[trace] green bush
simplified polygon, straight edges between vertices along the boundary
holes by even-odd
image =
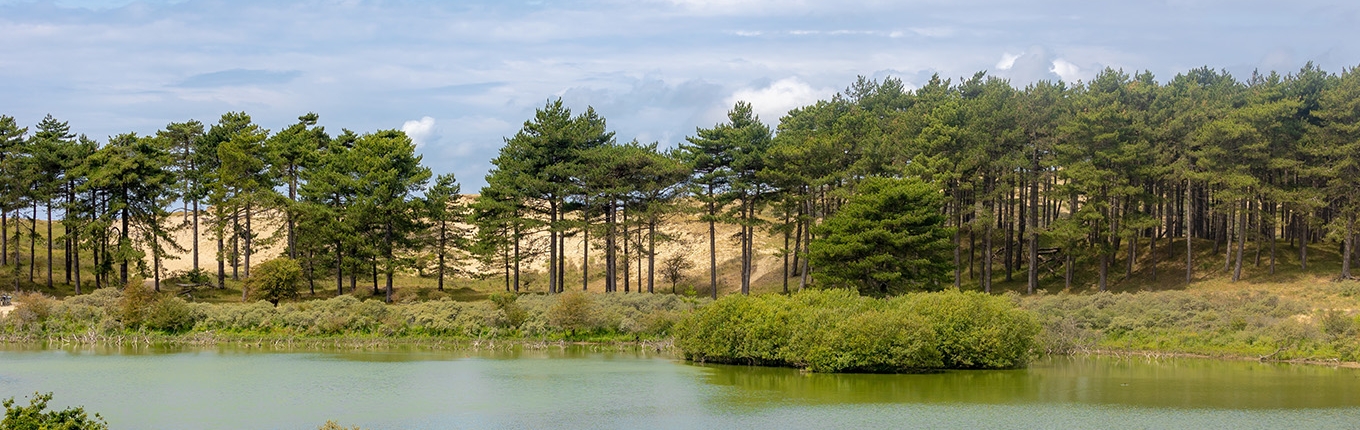
[[[265,300],[276,306],[281,300],[296,298],[299,286],[302,281],[302,270],[297,261],[284,257],[280,257],[262,263],[254,267],[252,275],[245,279],[243,286],[249,293],[251,297],[257,300]]]
[[[157,300],[151,307],[146,316],[144,326],[150,329],[174,333],[186,331],[192,328],[199,318],[194,309],[189,306],[187,302],[177,297],[170,297]]]
[[[1009,299],[977,292],[946,291],[942,293],[909,295],[895,299],[892,306],[909,309],[922,316],[933,328],[943,359],[943,367],[966,369],[1019,367],[1027,363],[1037,345],[1035,339],[1040,327],[1033,314],[1019,309]]]
[[[569,291],[557,295],[557,299],[550,309],[548,317],[551,324],[561,330],[567,331],[573,337],[577,331],[593,328],[591,323],[592,299],[584,293],[577,291]]]
[[[1353,360],[1360,345],[1355,320],[1341,311],[1314,311],[1304,304],[1263,291],[1206,292],[1169,291],[1163,292],[1037,295],[1020,299],[1021,306],[1034,312],[1044,323],[1041,348],[1049,352],[1062,353],[1091,349],[1151,351],[1227,356],[1243,356],[1274,359]]]
[[[681,320],[675,327],[675,343],[691,361],[794,366],[818,372],[862,371],[867,372],[896,372],[940,368],[1006,368],[1024,365],[1032,353],[1039,327],[1034,318],[1005,299],[976,293],[949,292],[916,294],[890,300],[867,298],[847,290],[808,290],[789,296],[727,296]]]
[[[833,329],[820,331],[820,340],[810,347],[799,365],[816,372],[862,371],[867,372],[901,372],[944,367],[935,333],[932,328],[921,316],[902,309],[892,309],[887,311],[875,310],[857,314],[837,323]]]
[[[12,397],[0,403],[5,409],[4,419],[0,421],[0,429],[11,430],[44,430],[48,429],[77,430],[108,430],[108,425],[97,412],[91,419],[81,407],[73,407],[58,411],[46,411],[47,406],[52,397],[52,393],[43,394],[35,393],[27,407],[17,406],[15,401]]]

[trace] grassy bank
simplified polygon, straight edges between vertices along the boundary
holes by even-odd
[[[1336,291],[1333,307],[1319,308],[1305,300],[1281,296],[1264,290],[1212,291],[1173,291],[1134,293],[1058,294],[1016,298],[1021,307],[1035,314],[1043,326],[1038,340],[1043,352],[1054,354],[1093,352],[1142,352],[1285,361],[1360,362],[1360,321],[1351,305],[1360,294],[1360,282],[1328,283],[1327,288]],[[1313,295],[1329,295],[1324,291]]]
[[[9,341],[58,339],[99,341],[120,337],[135,337],[146,340],[194,342],[209,339],[416,339],[519,339],[539,341],[630,341],[667,339],[674,324],[705,300],[672,295],[613,295],[569,293],[554,296],[497,294],[485,301],[461,302],[448,299],[389,305],[377,300],[364,300],[350,295],[273,306],[267,302],[241,303],[194,303],[134,286],[124,291],[104,289],[58,301],[35,293],[18,297],[19,306],[0,321],[0,336]]]
[[[1293,295],[1281,296],[1272,289],[1217,289],[1129,293],[1055,294],[988,296],[977,293],[911,295],[888,300],[862,298],[846,292],[808,292],[792,295],[726,296],[717,302],[669,294],[490,294],[487,299],[463,302],[444,297],[388,305],[376,299],[350,295],[280,304],[188,302],[170,294],[155,294],[137,286],[125,291],[106,289],[58,300],[37,293],[18,296],[19,306],[0,320],[0,342],[187,344],[237,343],[251,345],[383,348],[403,344],[462,344],[505,341],[537,344],[571,342],[675,344],[683,354],[700,361],[791,366],[820,371],[896,371],[941,368],[1015,367],[1034,354],[1141,353],[1291,361],[1346,363],[1360,362],[1360,282],[1322,282],[1297,285]],[[1016,336],[1028,332],[1024,320],[1033,321],[1032,342]]]

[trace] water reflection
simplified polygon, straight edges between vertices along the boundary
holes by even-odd
[[[1025,369],[998,371],[956,371],[914,375],[806,374],[793,369],[689,364],[651,349],[545,344],[469,348],[434,345],[401,345],[391,348],[285,348],[261,345],[225,344],[211,347],[139,345],[113,346],[68,346],[0,345],[0,398],[54,390],[59,405],[83,405],[104,415],[115,428],[162,429],[195,428],[313,428],[329,419],[370,428],[654,428],[981,427],[1104,427],[1113,423],[1144,428],[1225,426],[1288,427],[1299,422],[1347,429],[1360,420],[1360,369],[1183,359],[1159,360],[1078,357],[1042,360]]]
[[[1360,370],[1329,367],[1195,359],[1148,360],[1095,357],[1066,357],[1040,360],[1027,369],[990,371],[954,371],[911,375],[810,374],[788,369],[716,365],[706,365],[703,379],[706,383],[736,389],[716,403],[755,407],[775,402],[791,402],[807,405],[821,405],[855,403],[994,404],[1072,403],[1157,408],[1268,409],[1343,408],[1360,406]]]

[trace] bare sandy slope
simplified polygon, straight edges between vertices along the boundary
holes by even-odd
[[[674,240],[657,242],[657,261],[658,271],[663,260],[677,254],[683,255],[695,265],[686,275],[695,280],[706,280],[709,266],[707,224],[683,215],[677,215],[665,221],[657,231]],[[277,257],[285,251],[286,237],[281,216],[274,214],[256,215],[251,224],[258,238],[254,244],[251,263],[256,264]],[[185,249],[182,253],[173,251],[161,262],[166,276],[193,268],[193,247],[192,216],[184,212],[175,212],[168,220],[173,226],[173,236],[177,244]],[[738,231],[737,226],[720,224],[716,228],[717,244],[716,251],[719,268],[719,282],[731,288],[738,284],[740,249],[735,237]],[[779,255],[783,237],[766,236],[762,234],[757,243],[752,278],[757,282],[773,282],[779,278],[782,268],[782,261]],[[202,216],[199,228],[198,249],[199,267],[211,272],[216,269],[217,249],[216,239]],[[579,267],[584,252],[581,235],[577,234],[566,239],[566,256],[569,266]],[[590,263],[593,273],[603,267],[603,237],[591,235]],[[528,270],[546,270],[547,255],[543,255],[527,261]],[[538,233],[529,237],[526,242],[547,243],[547,233]],[[461,265],[468,271],[489,270],[479,267],[475,261],[466,261]],[[230,253],[231,243],[226,241],[224,257]],[[630,262],[631,270],[637,270],[637,260]],[[646,270],[645,260],[641,269]],[[470,231],[470,226],[461,226]]]
[[[9,306],[0,306],[0,317],[2,317],[6,316],[9,312],[15,308],[14,304]]]

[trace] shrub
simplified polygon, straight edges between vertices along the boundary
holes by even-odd
[[[125,286],[119,303],[120,319],[124,327],[131,328],[140,327],[146,318],[157,299],[155,292],[150,288],[140,283],[133,283]]]
[[[17,405],[12,397],[0,403],[5,409],[4,419],[0,421],[0,429],[53,429],[76,430],[108,430],[108,425],[97,412],[91,419],[81,407],[73,407],[58,411],[46,411],[47,406],[52,397],[52,393],[43,394],[35,393],[27,407]]]
[[[280,300],[296,298],[302,278],[302,270],[296,260],[280,257],[262,263],[254,267],[250,277],[245,279],[244,286],[248,291],[250,296],[258,300],[265,300],[276,306]]]
[[[143,325],[150,329],[174,333],[186,331],[193,327],[198,319],[197,314],[185,301],[177,297],[171,297],[158,300],[150,307]]]
[[[896,299],[904,307],[913,310],[927,320],[934,330],[944,362],[944,367],[965,369],[982,368],[1008,368],[1021,366],[1027,363],[1036,346],[1035,337],[1039,330],[1039,324],[1033,314],[1019,309],[1008,299],[977,292],[946,291],[941,293],[912,295]]]
[[[489,299],[496,309],[502,311],[504,319],[502,325],[512,328],[519,328],[528,318],[527,312],[517,304],[518,295],[510,292],[498,292],[490,295]]]
[[[548,321],[556,328],[567,331],[573,336],[580,330],[590,328],[591,304],[591,298],[583,292],[573,290],[559,294],[556,301],[549,310]]]
[[[17,328],[37,331],[41,331],[44,323],[51,317],[54,309],[59,302],[41,293],[28,293],[15,298],[17,305],[12,311],[11,319]]]
[[[820,332],[820,339],[808,352],[800,365],[817,372],[863,371],[868,372],[900,372],[944,367],[932,327],[920,316],[898,308],[886,311],[875,310],[857,314],[837,323],[834,328]]]
[[[403,287],[401,288],[395,288],[393,293],[392,300],[395,303],[399,303],[406,304],[420,302],[420,289],[415,287]]]
[[[921,293],[891,300],[865,298],[847,290],[808,290],[789,296],[727,296],[681,320],[675,327],[675,344],[690,360],[729,363],[788,365],[820,372],[858,371],[896,372],[936,368],[1009,368],[1025,364],[1033,351],[1038,326],[1033,317],[1003,298],[974,293]]]

